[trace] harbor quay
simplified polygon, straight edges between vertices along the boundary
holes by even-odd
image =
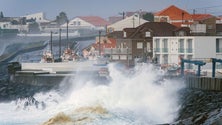
[[[48,63],[18,63],[14,63],[9,66],[8,67],[9,72],[10,76],[9,81],[13,83],[29,84],[33,85],[42,86],[51,86],[60,84],[65,78],[67,79],[74,78],[79,75],[86,75],[90,76],[93,80],[99,80],[103,81],[103,80],[108,78],[108,70],[106,65],[97,65],[92,61],[84,61],[78,62],[70,61],[72,62],[68,62]]]

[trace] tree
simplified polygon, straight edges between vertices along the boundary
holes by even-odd
[[[0,14],[0,18],[4,18],[3,12],[1,10]]]
[[[146,21],[154,22],[154,17],[153,13],[147,13],[143,15],[143,19],[148,20]]]
[[[62,24],[66,23],[68,19],[68,18],[65,12],[60,12],[58,16],[56,16],[56,20],[57,24],[61,25]]]

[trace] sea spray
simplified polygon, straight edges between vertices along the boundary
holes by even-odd
[[[21,124],[31,125],[47,123],[50,119],[57,118],[68,118],[70,123],[81,124],[95,124],[99,125],[106,124],[111,125],[115,124],[119,125],[126,124],[132,125],[145,124],[145,125],[149,124],[170,123],[177,117],[179,107],[178,100],[178,92],[183,86],[182,82],[175,80],[168,80],[163,78],[164,72],[155,66],[147,64],[142,64],[130,69],[120,67],[115,64],[111,64],[108,66],[109,70],[110,83],[99,84],[95,83],[96,79],[92,79],[95,74],[88,73],[82,74],[82,72],[77,73],[75,78],[65,79],[59,89],[43,93],[36,93],[33,97],[39,104],[43,103],[45,105],[38,108],[34,105],[31,105],[26,108],[21,108],[17,109],[18,105],[13,101],[10,103],[0,103],[1,108],[0,113],[0,123],[9,124]],[[19,106],[23,106],[24,102],[22,100]],[[97,109],[105,112],[102,113],[98,113]]]
[[[135,67],[132,71],[130,70],[126,71],[117,69],[113,63],[109,67],[110,76],[112,80],[108,85],[95,85],[89,79],[83,86],[77,84],[84,84],[73,81],[74,86],[81,86],[72,90],[72,92],[67,100],[66,104],[72,104],[75,109],[80,107],[100,105],[108,110],[110,113],[115,112],[120,115],[124,115],[128,116],[133,115],[134,119],[132,121],[141,123],[148,122],[151,124],[163,123],[172,122],[177,116],[177,112],[179,108],[178,102],[177,93],[183,86],[179,81],[167,80],[162,79],[163,71],[155,68],[154,66],[145,64]]]

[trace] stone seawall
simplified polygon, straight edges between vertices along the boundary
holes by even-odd
[[[194,89],[186,88],[179,92],[180,96],[180,101],[181,107],[179,113],[178,119],[176,120],[177,122],[171,124],[186,125],[197,125],[201,124],[210,125],[218,125],[222,124],[222,92],[216,91],[209,91],[198,89]]]

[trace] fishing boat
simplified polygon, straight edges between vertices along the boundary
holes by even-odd
[[[43,55],[41,59],[40,63],[50,63],[54,62],[54,60],[52,52],[49,50],[45,50],[47,51],[43,52]]]

